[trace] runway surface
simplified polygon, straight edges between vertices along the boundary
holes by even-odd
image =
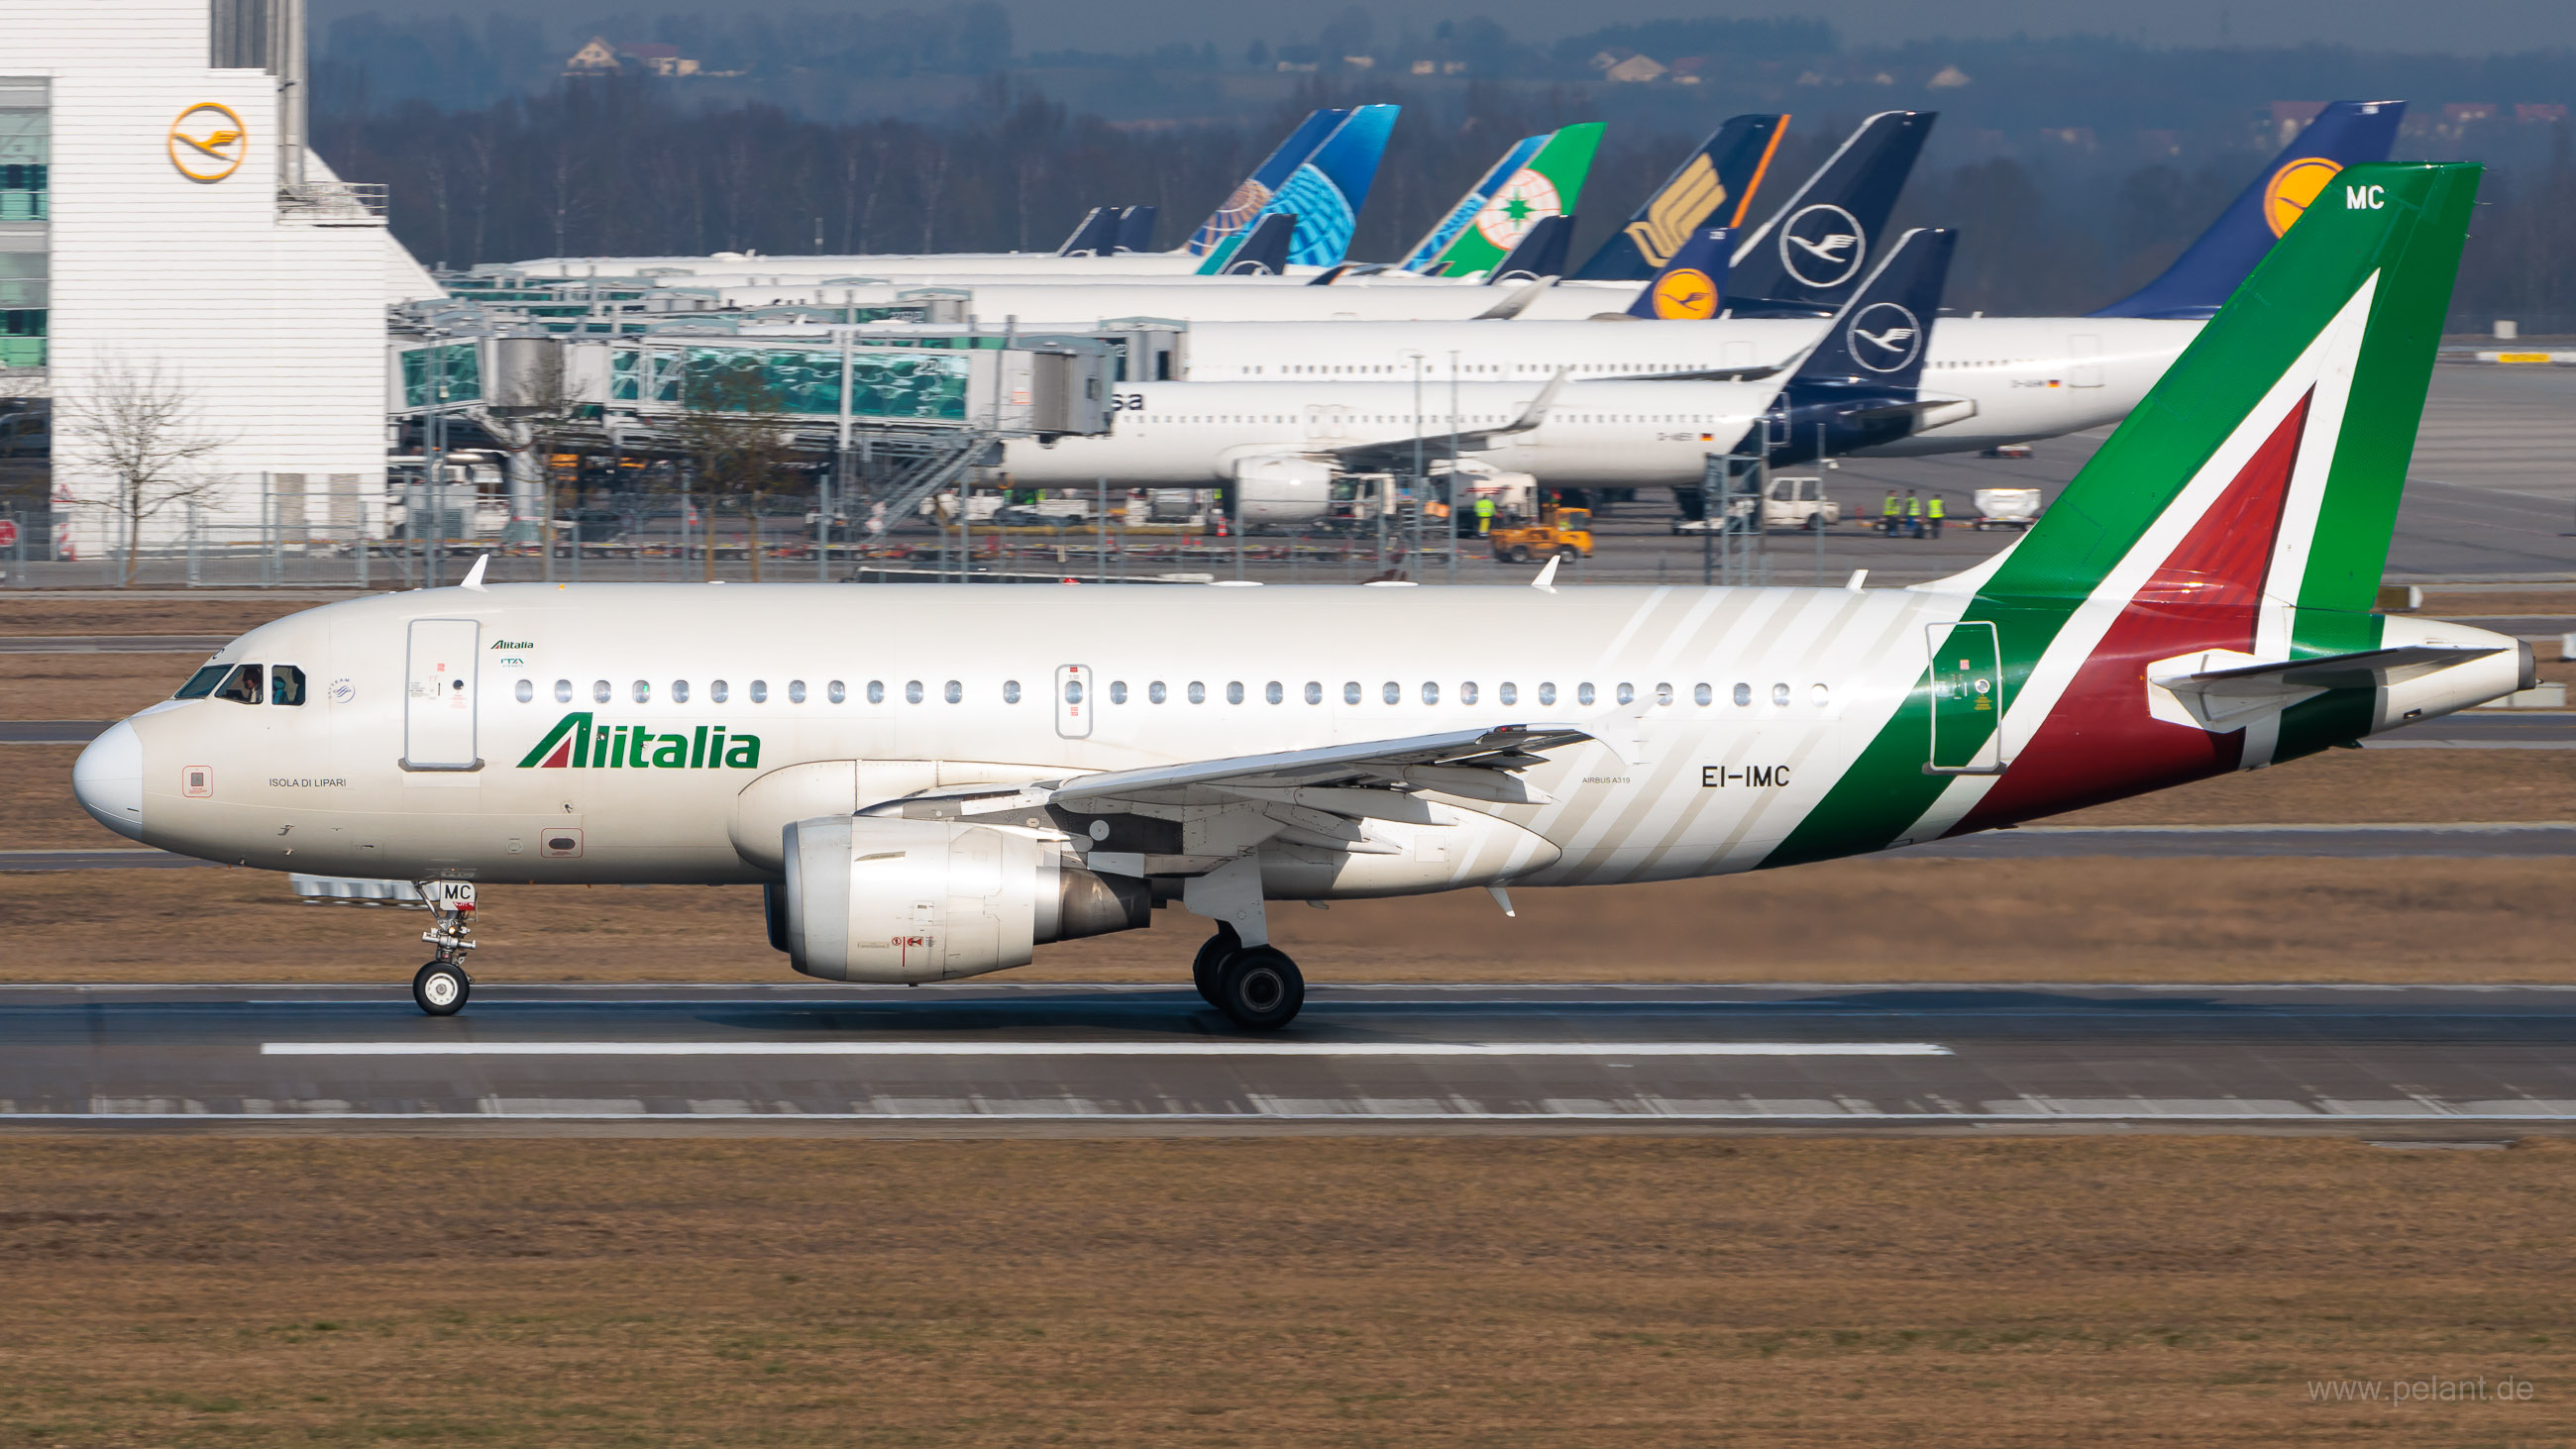
[[[78,635],[34,635],[0,636],[0,654],[123,653],[160,653],[211,654],[231,641],[229,635],[152,635],[86,634]]]
[[[1980,1128],[2109,1130],[2164,1125],[2498,1136],[2576,1126],[2576,988],[2392,986],[1318,986],[1294,1028],[1267,1038],[1241,1035],[1186,989],[1032,983],[933,987],[480,986],[465,1015],[430,1020],[394,982],[384,986],[0,987],[0,1126],[289,1122],[344,1127],[675,1123],[717,1129],[1117,1131],[1288,1128]]]

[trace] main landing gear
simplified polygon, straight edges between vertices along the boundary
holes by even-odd
[[[1275,1031],[1291,1022],[1302,1008],[1304,992],[1302,973],[1291,958],[1271,945],[1245,947],[1232,925],[1222,925],[1199,950],[1193,964],[1194,981],[1201,996],[1244,1030]]]
[[[476,905],[472,882],[440,881],[417,882],[420,897],[433,913],[432,928],[421,936],[435,947],[436,955],[415,974],[412,991],[420,1011],[432,1016],[451,1016],[463,1009],[469,998],[473,981],[463,968],[464,955],[477,947],[472,937],[472,920]]]

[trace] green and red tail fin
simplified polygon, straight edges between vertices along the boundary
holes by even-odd
[[[2265,592],[2305,608],[2366,612],[2375,596],[2479,176],[2474,165],[2365,164],[2339,174],[2059,497],[2048,514],[2004,559],[1967,577],[1979,593],[2028,598],[2089,598],[2121,571],[2155,567],[2158,539],[2185,536],[2293,415],[2304,413],[2266,573]]]
[[[2143,680],[2150,665],[2198,651],[2274,661],[2370,650],[2381,640],[2373,605],[2481,169],[2473,165],[2367,164],[2340,172],[2025,537],[1986,565],[1918,589],[1959,599],[1951,639],[1990,641],[2000,707],[1940,723],[1942,745],[1926,765],[1937,692],[1931,669],[1827,793],[1765,860],[1774,865],[1826,858],[2035,816],[2311,751],[2367,731],[2368,691],[2331,691],[2239,729],[2214,731],[2154,716]]]

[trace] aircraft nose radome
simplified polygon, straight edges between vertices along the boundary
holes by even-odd
[[[119,721],[90,743],[77,758],[73,773],[74,794],[85,811],[105,827],[129,838],[141,839],[143,747],[139,735],[130,723]]]

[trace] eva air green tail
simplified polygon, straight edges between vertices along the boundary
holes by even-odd
[[[1505,180],[1435,260],[1448,263],[1444,275],[1461,278],[1494,271],[1535,223],[1555,215],[1574,214],[1604,129],[1602,123],[1579,123],[1557,130],[1521,170]]]

